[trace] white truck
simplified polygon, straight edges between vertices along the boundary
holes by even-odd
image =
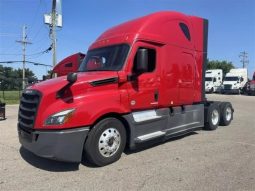
[[[212,70],[207,70],[205,76],[205,89],[206,93],[220,92],[223,79],[223,71],[220,69],[214,69]]]
[[[240,94],[243,87],[244,87],[248,80],[248,73],[246,68],[241,68],[237,69],[231,69],[229,73],[227,73],[224,79],[221,91],[223,93],[235,93]]]

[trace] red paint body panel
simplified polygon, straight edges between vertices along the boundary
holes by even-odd
[[[112,71],[88,72],[78,73],[78,80],[71,86],[67,90],[63,98],[56,98],[56,92],[68,83],[65,77],[61,77],[43,82],[30,87],[42,92],[42,96],[34,128],[39,129],[62,129],[90,125],[103,115],[111,113],[125,114],[133,111],[182,105],[191,104],[203,101],[204,94],[202,84],[204,84],[203,80],[204,60],[205,49],[204,44],[204,19],[175,12],[159,12],[121,24],[106,31],[90,46],[89,50],[102,47],[125,43],[130,45],[130,50],[123,68],[119,71]],[[128,81],[126,77],[132,73],[134,59],[137,51],[140,47],[152,49],[156,51],[156,67],[153,71],[139,75],[135,81]],[[45,126],[44,122],[49,115],[71,108],[76,109],[70,120],[66,123],[58,126]],[[92,86],[89,82],[115,77],[119,80],[118,82],[99,86]],[[187,39],[179,26],[180,22],[186,24],[189,28],[191,39]],[[159,96],[155,101],[155,94]]]
[[[101,116],[110,113],[127,113],[130,111],[127,107],[127,96],[126,90],[120,91],[117,84],[111,84],[102,86],[94,87],[88,83],[92,81],[97,80],[104,78],[114,77],[118,76],[117,72],[92,72],[88,73],[81,73],[78,75],[78,79],[76,83],[69,88],[66,92],[64,98],[56,98],[56,92],[67,84],[66,77],[61,77],[45,81],[34,85],[30,88],[42,92],[42,97],[36,120],[35,127],[37,129],[43,129],[47,128],[54,129],[59,129],[77,127],[91,124],[97,119]],[[45,126],[44,121],[51,115],[65,109],[69,109],[74,108],[76,109],[74,114],[68,122],[63,125],[55,126]]]
[[[253,77],[251,81],[252,84],[255,84],[255,73],[254,71]]]
[[[81,53],[77,53],[67,57],[61,61],[53,68],[52,72],[57,74],[58,77],[67,75],[68,73],[73,72],[77,72],[80,65],[85,56],[85,54]]]
[[[247,88],[249,94],[251,95],[255,95],[255,88],[254,90],[255,82],[255,71],[252,78],[253,79],[249,81],[247,85],[248,86],[248,90]]]

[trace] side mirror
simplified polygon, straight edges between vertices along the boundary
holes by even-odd
[[[215,79],[214,77],[213,82],[216,82],[216,78]]]
[[[142,73],[148,71],[148,49],[144,49],[145,48],[141,49],[138,49],[136,57],[135,68],[135,72],[138,73]]]
[[[67,77],[67,81],[72,84],[76,82],[77,80],[77,73],[68,73]]]
[[[240,80],[242,83],[244,80],[244,78],[242,76]]]

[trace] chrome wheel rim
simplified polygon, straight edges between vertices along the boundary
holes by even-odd
[[[110,157],[114,155],[118,150],[120,146],[121,141],[121,137],[119,131],[115,128],[108,128],[102,133],[99,139],[98,146],[99,151],[102,156],[105,157]]]
[[[213,109],[212,116],[212,121],[213,125],[217,125],[217,124],[219,120],[219,112],[215,109],[214,111]]]
[[[232,111],[230,107],[227,107],[226,112],[226,120],[229,121],[231,120],[232,115]]]

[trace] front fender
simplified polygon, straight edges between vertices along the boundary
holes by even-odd
[[[35,128],[38,129],[64,129],[76,127],[88,126],[94,123],[97,119],[106,114],[110,113],[114,113],[125,114],[130,112],[128,104],[128,97],[126,92],[121,92],[118,90],[107,90],[105,91],[91,92],[86,94],[86,95],[74,97],[71,102],[69,102],[59,99],[55,101],[42,110],[39,111],[40,115],[37,119],[37,122]],[[45,126],[44,122],[49,116],[53,114],[70,108],[74,108],[75,110],[71,118],[66,123],[61,125],[57,125]]]

